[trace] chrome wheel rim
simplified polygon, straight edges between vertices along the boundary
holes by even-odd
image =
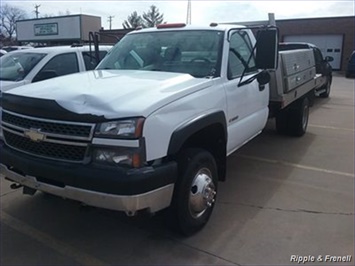
[[[212,175],[209,169],[205,168],[201,168],[196,174],[194,178],[190,188],[189,201],[189,209],[190,213],[193,218],[199,218],[205,213],[207,209],[212,207],[212,206],[215,201],[216,192],[216,188],[213,182]]]

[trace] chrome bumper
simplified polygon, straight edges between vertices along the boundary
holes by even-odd
[[[152,213],[162,210],[170,205],[174,188],[174,184],[170,184],[166,186],[153,190],[143,194],[123,196],[92,191],[69,186],[59,187],[36,181],[36,177],[25,175],[21,175],[9,169],[4,165],[0,163],[0,173],[9,179],[24,186],[28,187],[51,194],[56,195],[61,197],[78,201],[90,206],[92,206],[114,210],[123,211],[130,216],[134,215],[137,211],[145,209]]]

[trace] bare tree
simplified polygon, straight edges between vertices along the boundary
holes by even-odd
[[[0,14],[0,29],[2,34],[6,37],[10,39],[16,34],[16,22],[19,20],[26,19],[27,15],[25,11],[20,8],[11,6],[7,4],[3,5],[1,5]]]
[[[159,9],[156,6],[152,5],[151,7],[150,5],[150,10],[147,11],[149,12],[143,13],[143,15],[144,23],[145,27],[154,27],[158,24],[159,24],[163,23],[164,17],[164,15],[159,13]]]
[[[41,18],[47,18],[54,17],[54,15],[52,14],[43,14],[45,15],[41,16]]]
[[[131,15],[127,17],[127,18],[122,25],[124,28],[125,29],[136,28],[140,26],[143,26],[143,21],[141,16],[135,11],[131,14]]]
[[[68,9],[64,12],[60,11],[58,12],[58,16],[66,16],[71,14],[69,10]]]
[[[43,18],[49,18],[59,16],[66,16],[71,15],[70,11],[67,9],[64,13],[63,11],[59,11],[58,10],[57,15],[50,13],[52,14],[45,14],[42,16],[40,17]]]

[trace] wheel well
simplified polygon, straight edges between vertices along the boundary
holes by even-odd
[[[212,154],[215,158],[218,170],[218,176],[220,181],[224,181],[226,176],[226,138],[223,126],[217,123],[208,126],[198,131],[189,137],[183,144],[180,150],[181,152],[187,148],[201,148],[206,150]]]

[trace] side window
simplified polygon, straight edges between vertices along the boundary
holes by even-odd
[[[314,49],[314,54],[316,63],[318,63],[318,64],[322,62],[323,61],[323,57],[321,51],[319,49],[315,48]]]
[[[321,51],[317,48],[313,48],[315,60],[316,68],[316,72],[318,73],[322,73],[324,72],[323,57]]]
[[[82,52],[83,60],[84,58],[85,68],[87,70],[91,70],[95,69],[95,68],[100,61],[104,58],[107,53],[107,51],[99,51],[99,61],[98,63],[95,57],[95,53],[93,50],[90,54],[90,52]]]
[[[233,79],[241,76],[245,68],[246,69],[245,73],[249,73],[257,71],[255,64],[255,59],[253,54],[248,64],[248,61],[252,52],[252,45],[248,35],[244,31],[239,31],[232,34],[230,42],[229,56],[228,61],[228,78]]]
[[[77,58],[76,53],[66,53],[68,54],[64,54],[58,55],[52,58],[41,70],[35,77],[33,80],[33,82],[39,81],[51,78],[79,72],[78,62]]]

